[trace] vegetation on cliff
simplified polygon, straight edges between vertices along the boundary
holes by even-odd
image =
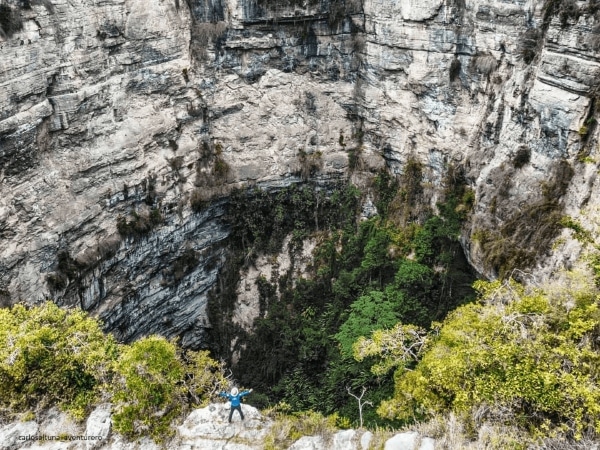
[[[458,242],[461,224],[474,201],[459,170],[449,169],[444,201],[439,204],[437,213],[422,206],[422,167],[415,161],[410,161],[398,182],[386,172],[380,173],[373,181],[377,207],[381,214],[361,222],[357,220],[360,192],[352,185],[340,186],[327,193],[309,185],[291,187],[274,196],[258,191],[231,198],[230,210],[233,232],[234,265],[222,275],[221,289],[211,300],[211,319],[220,354],[231,359],[237,350],[240,357],[233,371],[243,384],[253,386],[258,395],[253,399],[264,406],[283,401],[294,411],[313,410],[329,415],[335,412],[358,425],[359,419],[355,399],[348,393],[367,388],[364,400],[375,404],[392,395],[392,377],[372,375],[368,361],[358,362],[352,357],[352,345],[356,339],[380,328],[389,328],[400,321],[428,327],[432,320],[440,320],[455,307],[473,298],[471,284],[474,279]],[[293,235],[288,251],[292,264],[289,270],[270,280],[262,277],[257,280],[261,309],[251,334],[231,322],[235,303],[238,267],[251,262],[258,253],[274,254],[282,251],[284,236]],[[319,243],[313,254],[314,260],[307,273],[299,278],[293,260],[309,235]],[[372,407],[364,410],[365,423],[371,426],[384,423]]]
[[[475,285],[479,293],[479,301],[457,308],[441,323],[435,324],[427,336],[406,332],[402,323],[387,331],[376,331],[369,339],[360,338],[353,348],[358,360],[375,357],[378,363],[373,366],[374,373],[381,374],[395,367],[395,392],[392,398],[381,403],[377,412],[385,417],[407,420],[426,420],[441,414],[452,412],[466,420],[475,431],[484,423],[510,424],[528,431],[535,437],[562,435],[575,440],[596,436],[600,428],[600,330],[599,291],[580,276],[569,283],[545,288],[525,287],[511,280],[490,282],[478,281]],[[407,358],[407,349],[412,349],[414,353]]]
[[[222,365],[211,358],[207,351],[183,352],[175,343],[158,336],[149,336],[130,345],[118,344],[111,335],[102,332],[100,323],[82,311],[61,309],[50,301],[40,306],[28,308],[22,305],[16,305],[9,309],[0,309],[0,411],[6,418],[16,413],[37,412],[55,405],[69,412],[76,418],[83,419],[94,404],[108,400],[114,404],[113,425],[115,430],[130,437],[149,435],[158,441],[167,438],[172,432],[170,426],[173,420],[192,408],[207,402],[225,382]]]
[[[285,433],[275,429],[268,443],[276,448],[298,437],[301,429],[358,426],[396,426],[417,421],[435,421],[451,415],[473,434],[485,424],[508,426],[522,434],[510,442],[502,440],[499,446],[523,447],[525,440],[557,435],[572,440],[598,436],[600,394],[600,330],[599,293],[596,284],[573,278],[559,287],[525,287],[512,280],[476,283],[458,241],[463,222],[469,215],[475,200],[460,169],[448,167],[442,196],[434,209],[427,206],[422,165],[409,160],[400,178],[381,171],[369,185],[379,215],[357,219],[363,194],[350,183],[326,188],[307,183],[286,187],[273,194],[257,189],[233,192],[229,200],[230,240],[230,265],[223,271],[209,308],[219,355],[230,358],[240,383],[255,388],[254,405],[275,407]],[[162,441],[173,432],[172,425],[189,410],[208,401],[226,383],[222,366],[205,352],[182,351],[175,343],[154,335],[125,346],[102,332],[100,323],[80,311],[61,309],[49,302],[38,307],[15,306],[0,312],[0,405],[5,416],[57,406],[82,419],[95,403],[110,401],[114,404],[113,421],[115,430],[132,438],[147,435]],[[233,322],[239,268],[252,263],[258,255],[277,255],[289,235],[290,269],[271,278],[257,278],[260,312],[250,333]],[[590,234],[571,218],[556,215],[546,240],[550,242],[559,227],[568,227],[591,242]],[[294,261],[308,237],[317,243],[308,269],[300,275]],[[548,203],[564,194],[565,184],[551,181],[543,199]],[[77,266],[67,254],[62,269],[67,277]],[[181,273],[199,257],[191,251],[181,263]],[[512,260],[504,258],[502,276],[507,274]]]

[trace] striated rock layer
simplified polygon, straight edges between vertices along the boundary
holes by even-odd
[[[273,190],[310,176],[324,183],[349,175],[349,152],[359,156],[352,176],[366,178],[385,164],[399,174],[409,159],[423,164],[424,203],[436,207],[450,166],[461,167],[475,194],[475,207],[463,237],[465,250],[475,268],[491,278],[512,267],[537,267],[543,277],[574,264],[586,248],[568,227],[557,240],[557,220],[566,214],[594,235],[598,230],[597,133],[595,122],[599,63],[594,12],[586,2],[576,3],[581,15],[545,14],[541,2],[365,0],[279,1],[255,0],[55,0],[26,2],[7,0],[23,27],[0,37],[0,299],[3,304],[52,298],[65,305],[79,305],[99,315],[119,338],[129,340],[148,332],[182,337],[185,345],[195,347],[205,345],[207,295],[224,261],[228,223],[224,216],[228,193],[234,188],[254,185]],[[505,256],[514,245],[523,249],[513,258]],[[541,222],[538,231],[528,229],[526,222]]]

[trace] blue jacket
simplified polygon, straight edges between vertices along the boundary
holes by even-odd
[[[230,401],[232,407],[235,407],[240,406],[241,402],[241,398],[251,393],[248,391],[241,391],[243,392],[239,392],[236,396],[234,396],[226,392],[221,392],[219,395],[226,398]]]

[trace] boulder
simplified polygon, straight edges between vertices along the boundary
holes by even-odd
[[[372,432],[368,431],[367,431],[360,437],[361,450],[367,450],[369,449],[374,436]]]
[[[39,425],[34,421],[30,421],[26,422],[21,422],[9,424],[2,427],[0,427],[0,450],[12,450],[20,448],[31,441],[25,440],[29,437],[36,437],[39,427]]]
[[[111,404],[104,404],[97,407],[90,415],[87,420],[85,434],[89,438],[95,438],[95,439],[86,441],[86,447],[89,449],[99,447],[108,440],[111,429]]]
[[[297,440],[294,444],[290,446],[288,450],[323,450],[326,448],[325,443],[323,438],[319,436],[304,436]]]
[[[218,448],[234,449],[233,444],[227,443],[227,447],[223,447],[227,441],[235,437],[236,444],[238,450],[259,448],[270,428],[272,422],[262,416],[256,408],[248,405],[242,405],[242,410],[246,419],[242,421],[238,413],[234,412],[232,423],[228,422],[230,408],[228,403],[212,404],[204,408],[194,410],[177,430],[183,446],[190,445],[194,448],[208,449],[213,447],[209,440],[214,440]]]
[[[416,450],[419,434],[416,432],[404,432],[396,435],[389,439],[385,443],[384,450]]]
[[[421,439],[421,444],[420,442],[419,450],[434,450],[435,448],[435,439],[429,437],[425,437]]]

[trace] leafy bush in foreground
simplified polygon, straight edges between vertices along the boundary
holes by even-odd
[[[497,282],[477,282],[476,287],[480,293],[481,302],[458,307],[429,337],[415,370],[405,370],[408,359],[396,358],[395,397],[380,404],[378,412],[383,416],[405,419],[422,418],[451,411],[461,414],[483,407],[490,418],[509,423],[516,423],[544,436],[551,430],[579,439],[586,433],[598,433],[600,429],[600,317],[598,292],[592,287],[573,289],[557,288],[545,290],[526,288],[512,281],[501,284]],[[388,356],[393,350],[389,342],[378,336],[379,342],[364,340],[355,346],[356,357],[362,358],[371,355]],[[395,340],[396,350],[410,346],[410,341]],[[414,335],[406,334],[407,339],[414,339]],[[384,366],[390,368],[389,360]]]
[[[17,305],[10,309],[0,309],[0,405],[14,411],[22,411],[32,408],[41,408],[56,404],[79,418],[84,417],[87,405],[97,398],[99,387],[106,379],[110,370],[111,361],[115,359],[118,349],[113,337],[103,333],[97,321],[81,311],[67,311],[60,308],[50,301],[39,307],[28,309],[22,305]]]
[[[208,351],[182,352],[175,343],[158,336],[150,336],[128,345],[117,344],[113,337],[102,332],[100,322],[80,310],[65,310],[50,302],[29,309],[23,305],[16,305],[9,309],[0,309],[0,407],[8,414],[39,410],[56,405],[72,414],[77,419],[82,420],[96,402],[111,401],[114,406],[114,430],[132,437],[148,435],[159,441],[171,434],[171,423],[192,408],[206,403],[225,382],[222,365],[210,357]]]

